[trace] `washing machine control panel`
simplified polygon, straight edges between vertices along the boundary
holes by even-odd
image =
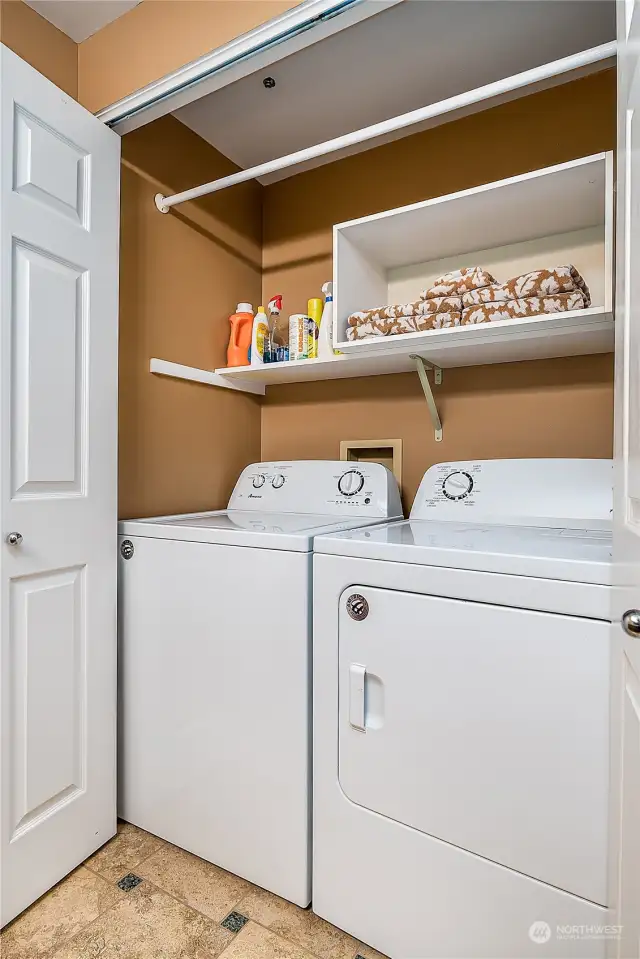
[[[252,464],[243,471],[237,482],[229,502],[229,509],[258,510],[265,512],[289,512],[347,517],[403,517],[396,480],[387,468],[377,463],[349,463],[342,461],[278,461]]]
[[[438,521],[456,520],[511,525],[571,526],[571,520],[582,521],[597,518],[610,522],[612,502],[612,460],[544,459],[518,459],[451,462],[433,465],[424,475],[411,511],[411,518]]]
[[[445,497],[451,500],[460,500],[465,498],[472,492],[474,484],[473,476],[468,472],[460,470],[455,470],[447,475],[442,482],[442,490]]]
[[[351,469],[341,475],[337,484],[339,493],[349,497],[355,496],[362,491],[365,482],[365,478],[361,470]]]

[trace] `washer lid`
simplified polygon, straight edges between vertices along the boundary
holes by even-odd
[[[572,529],[569,525],[556,528],[507,526],[409,520],[380,526],[370,529],[359,529],[317,537],[314,543],[315,552],[398,562],[606,585],[611,585],[612,530]]]
[[[313,539],[319,532],[327,533],[367,525],[362,517],[340,522],[335,516],[319,514],[283,513],[264,513],[256,511],[232,510],[222,510],[193,514],[189,514],[120,521],[119,526],[120,535],[174,540],[308,552],[312,549]]]

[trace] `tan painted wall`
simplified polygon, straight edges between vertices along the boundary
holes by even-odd
[[[143,87],[284,12],[297,4],[292,0],[146,0],[78,45],[21,0],[0,0],[0,41],[93,112]]]
[[[155,192],[174,192],[200,181],[233,172],[233,164],[170,116],[123,138],[120,321],[120,517],[216,508],[225,505],[239,470],[260,456],[260,408],[257,398],[149,374],[149,360],[152,356],[202,368],[222,366],[228,337],[230,305],[242,298],[257,302],[260,292],[261,188],[253,184],[209,198],[206,203],[185,205],[179,213],[163,216],[153,206]]]
[[[261,414],[257,399],[149,375],[150,355],[198,366],[215,366],[223,362],[230,310],[238,299],[260,300],[260,262],[264,270],[262,298],[283,291],[287,313],[301,310],[331,273],[331,227],[332,223],[612,147],[615,142],[615,77],[605,73],[449,124],[293,178],[265,189],[252,184],[191,204],[163,218],[151,203],[155,191],[173,192],[235,169],[231,163],[170,117],[124,138],[122,196],[120,513],[125,516],[223,506],[239,470],[254,458],[337,457],[339,439],[402,437],[404,441],[404,495],[408,508],[423,471],[436,459],[526,455],[610,456],[612,425],[612,365],[610,356],[448,371],[438,393],[445,426],[445,442],[435,445],[416,377],[409,375],[271,388]],[[0,39],[73,96],[77,46],[19,0],[0,2]],[[146,0],[139,9],[156,8],[158,38],[181,7],[187,25],[197,22],[197,8],[223,31],[250,29],[252,0],[217,0],[213,3],[184,0]],[[120,41],[101,30],[94,67],[84,76],[121,83],[120,70],[131,78],[140,67],[142,35],[134,30],[117,57],[111,56]],[[106,95],[105,104],[149,80],[150,75]],[[178,64],[199,54],[182,37]],[[233,8],[233,23],[220,26],[220,7]],[[292,4],[269,4],[269,17]],[[230,38],[218,33],[210,47]],[[118,70],[104,69],[104,63],[118,63]],[[159,74],[173,67],[156,65]]]
[[[446,371],[443,386],[437,389],[444,425],[444,441],[437,445],[415,374],[270,388],[262,415],[262,458],[338,457],[340,439],[399,438],[404,440],[404,499],[409,508],[422,473],[435,461],[460,458],[530,456],[612,456],[613,368],[611,355]],[[459,120],[269,186],[264,191],[263,300],[277,292],[283,293],[286,314],[305,310],[307,297],[319,295],[321,284],[331,277],[331,224],[615,147],[615,75],[611,70]]]
[[[7,46],[41,73],[74,98],[78,96],[78,48],[77,44],[20,0],[1,0],[0,5],[0,41]]]
[[[279,387],[268,389],[262,419],[262,459],[339,458],[339,439],[403,438],[403,502],[408,511],[424,471],[435,462],[456,459],[567,456],[605,457],[612,455],[613,363],[612,354],[600,356],[445,370],[442,387],[434,388],[444,428],[443,442],[435,444],[433,428],[417,376],[404,374]]]
[[[92,36],[79,45],[79,98],[81,103],[94,112],[141,88],[286,11],[297,4],[291,0],[145,0],[139,5]]]

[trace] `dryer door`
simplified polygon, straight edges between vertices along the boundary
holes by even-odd
[[[340,598],[339,782],[353,803],[598,903],[605,904],[608,764],[608,623],[361,586],[347,588]]]

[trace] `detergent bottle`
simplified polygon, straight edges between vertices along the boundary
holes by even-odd
[[[322,359],[332,359],[335,351],[333,345],[333,282],[327,282],[322,287],[322,291],[325,296],[325,302],[320,324],[320,332],[318,348],[318,356]]]
[[[227,367],[249,365],[249,351],[251,344],[254,315],[252,305],[242,301],[237,307],[235,314],[231,315],[229,319],[231,331],[227,353]]]
[[[307,315],[310,319],[308,326],[308,352],[309,358],[318,358],[318,343],[322,314],[323,316],[323,301],[319,298],[313,298],[308,300],[307,311]]]
[[[270,350],[269,329],[267,316],[265,312],[264,306],[260,306],[256,315],[253,321],[251,346],[250,365],[254,367],[262,365],[265,361],[269,362]]]
[[[270,362],[283,361],[288,359],[288,346],[285,353],[285,348],[279,341],[278,324],[278,320],[282,310],[282,302],[283,298],[281,294],[277,294],[270,299],[267,305],[269,320],[268,350],[265,346],[265,362]]]

